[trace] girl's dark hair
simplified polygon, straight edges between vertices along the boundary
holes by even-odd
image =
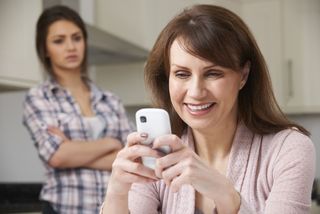
[[[171,104],[169,92],[169,71],[170,49],[173,42],[178,38],[181,45],[191,54],[200,58],[205,59],[221,66],[240,72],[241,68],[248,62],[250,63],[250,70],[248,79],[245,85],[240,91],[238,97],[238,117],[252,132],[260,134],[265,134],[272,133],[289,128],[295,127],[308,136],[309,132],[301,126],[288,120],[279,107],[274,96],[267,66],[254,38],[247,26],[236,14],[222,7],[210,5],[196,5],[185,10],[168,23],[159,36],[150,54],[145,67],[145,82],[151,93],[154,105],[165,109],[169,112],[174,133],[180,136],[186,125],[178,115]]]
[[[50,25],[57,21],[61,20],[65,20],[69,21],[73,23],[78,27],[79,27],[82,32],[84,38],[85,46],[85,50],[84,57],[83,61],[81,65],[81,70],[82,76],[86,78],[88,77],[87,72],[87,33],[84,22],[78,14],[78,13],[68,7],[59,5],[60,6],[55,6],[45,9],[38,19],[36,26],[36,48],[37,54],[42,64],[47,72],[52,76],[53,76],[52,66],[50,60],[47,56],[46,43],[48,32]]]

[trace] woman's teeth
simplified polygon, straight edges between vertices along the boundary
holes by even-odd
[[[213,105],[211,102],[210,104],[198,105],[193,105],[189,104],[187,105],[190,110],[195,111],[200,111],[205,110],[212,106]]]

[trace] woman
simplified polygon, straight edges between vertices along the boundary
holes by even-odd
[[[287,120],[279,108],[273,94],[266,64],[256,43],[248,28],[238,16],[223,8],[210,5],[196,5],[184,11],[170,22],[164,29],[158,38],[151,52],[145,68],[145,78],[154,98],[155,106],[166,109],[170,115],[174,134],[160,137],[154,140],[153,149],[139,144],[147,137],[146,133],[132,133],[128,136],[126,146],[118,154],[114,163],[102,212],[110,214],[131,213],[166,214],[221,213],[309,213],[311,202],[311,189],[315,171],[315,151],[307,131],[302,127]],[[157,157],[155,171],[142,165],[138,159],[143,156]],[[164,145],[171,146],[172,153],[162,157],[154,150]]]
[[[87,73],[87,33],[83,21],[75,11],[63,6],[54,6],[44,11],[37,22],[36,41],[36,47],[39,58],[49,76],[49,80],[29,91],[24,102],[24,123],[31,135],[42,161],[46,168],[46,181],[42,189],[40,198],[44,201],[43,213],[98,213],[106,188],[105,182],[110,174],[112,163],[131,129],[122,104],[118,98],[109,92],[103,92],[89,80]]]

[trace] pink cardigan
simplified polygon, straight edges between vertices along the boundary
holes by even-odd
[[[241,195],[241,205],[239,213],[243,214],[256,213],[275,214],[273,213],[289,214],[298,213],[296,214],[308,213],[311,206],[311,195],[312,185],[315,174],[315,150],[312,141],[306,136],[293,129],[284,130],[278,133],[263,136],[254,134],[246,127],[240,123],[237,129],[232,148],[226,176],[230,179],[236,189]],[[129,208],[131,214],[193,214],[195,210],[195,191],[193,187],[189,185],[185,185],[176,193],[172,193],[162,180],[152,184],[134,184],[129,193]],[[190,131],[181,139],[191,147],[194,148],[193,138]],[[217,212],[213,209],[213,213]]]

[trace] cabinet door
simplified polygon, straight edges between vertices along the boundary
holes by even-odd
[[[26,1],[12,0],[1,0],[0,13],[1,41],[0,39],[0,85],[4,85],[7,87],[22,88],[32,86],[41,81],[41,73],[35,50],[35,27],[37,19],[42,10],[42,5],[41,0]]]
[[[278,101],[285,113],[315,113],[320,112],[320,97],[318,93],[320,89],[318,82],[320,77],[320,0],[269,0],[249,1],[243,1],[242,10],[242,17],[251,29],[266,60],[269,68],[275,94]]]
[[[285,109],[286,102],[284,96],[282,65],[283,58],[282,49],[282,35],[281,12],[281,2],[278,0],[267,0],[263,1],[247,1],[243,2],[242,7],[242,11],[241,15],[244,20],[249,27],[254,36],[263,55],[267,63],[270,74],[275,95],[281,107]]]
[[[319,83],[320,77],[320,0],[283,0],[284,43],[284,71],[288,81],[287,96],[287,104],[289,112],[296,113],[320,112],[320,97],[319,95],[320,87]]]

